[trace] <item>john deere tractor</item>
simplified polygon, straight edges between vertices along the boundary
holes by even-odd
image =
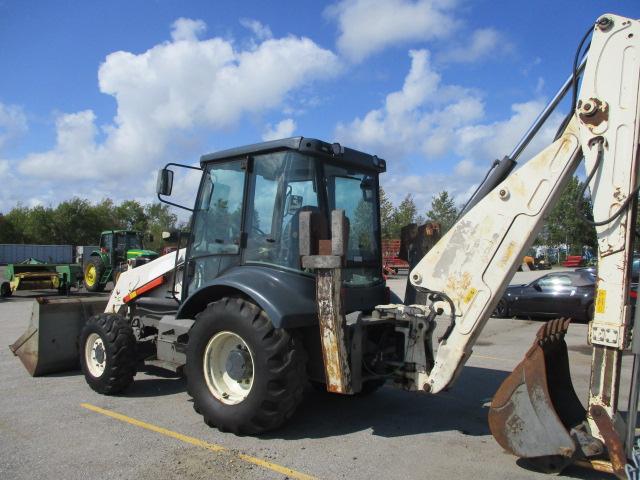
[[[143,248],[143,236],[140,232],[127,230],[109,230],[101,233],[99,250],[93,251],[84,267],[84,281],[87,291],[98,292],[104,290],[107,283],[112,280],[116,282],[120,273],[128,268],[129,263],[135,267],[148,262],[158,257],[158,253]]]

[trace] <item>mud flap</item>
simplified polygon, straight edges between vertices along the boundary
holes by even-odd
[[[557,319],[548,322],[539,329],[533,345],[526,354],[524,359],[504,381],[494,396],[489,413],[489,427],[496,441],[507,451],[519,457],[527,459],[537,468],[546,471],[559,471],[571,463],[578,447],[571,434],[571,430],[579,426],[586,418],[586,412],[576,394],[571,381],[567,348],[564,338],[571,319]]]
[[[78,338],[83,325],[91,316],[103,312],[107,305],[108,297],[100,297],[74,298],[60,298],[50,299],[46,297],[42,297],[30,302],[30,316],[28,329],[9,347],[14,354],[18,356],[29,373],[33,376],[72,370],[79,367]]]

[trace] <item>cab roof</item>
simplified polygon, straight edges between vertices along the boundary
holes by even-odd
[[[370,155],[350,148],[344,147],[337,143],[332,144],[316,139],[298,136],[289,138],[264,142],[243,146],[203,155],[199,161],[203,168],[207,163],[222,160],[273,152],[281,150],[291,150],[321,158],[331,159],[340,163],[348,164],[362,168],[374,170],[380,173],[386,171],[386,161],[374,155]]]

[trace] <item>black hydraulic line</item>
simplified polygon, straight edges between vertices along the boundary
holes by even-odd
[[[597,172],[602,162],[604,155],[604,139],[600,136],[597,140],[598,148],[598,154],[593,167],[583,185],[576,199],[576,209],[583,221],[593,226],[601,226],[606,225],[612,222],[623,213],[627,210],[631,203],[637,196],[640,191],[640,185],[628,196],[617,211],[607,219],[600,221],[592,220],[584,216],[582,209],[582,202],[586,189]]]
[[[511,158],[506,156],[501,160],[495,160],[483,180],[479,185],[474,193],[459,213],[458,219],[466,213],[481,200],[507,177],[515,167],[517,163]]]

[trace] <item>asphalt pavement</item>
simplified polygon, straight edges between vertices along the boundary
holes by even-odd
[[[97,477],[104,479],[279,479],[288,478],[357,479],[469,478],[540,479],[548,476],[528,470],[520,461],[503,451],[489,433],[486,417],[491,396],[528,349],[541,322],[518,319],[490,319],[458,381],[448,392],[436,395],[409,393],[385,387],[369,397],[346,397],[307,390],[304,401],[292,419],[278,431],[256,437],[238,436],[207,427],[193,410],[183,378],[150,366],[138,374],[132,387],[124,395],[107,397],[97,394],[88,387],[79,371],[31,378],[7,347],[27,328],[28,300],[15,298],[0,302],[0,467],[0,478],[22,479],[45,478],[82,479]],[[572,325],[567,336],[574,386],[583,403],[587,399],[591,352],[586,345],[587,325]],[[572,467],[563,474],[566,478],[603,478],[603,475]],[[401,295],[406,277],[389,280],[391,287]],[[622,378],[630,376],[629,361],[624,361]],[[623,392],[620,405],[626,405],[626,396]],[[439,324],[435,337],[445,327]]]

